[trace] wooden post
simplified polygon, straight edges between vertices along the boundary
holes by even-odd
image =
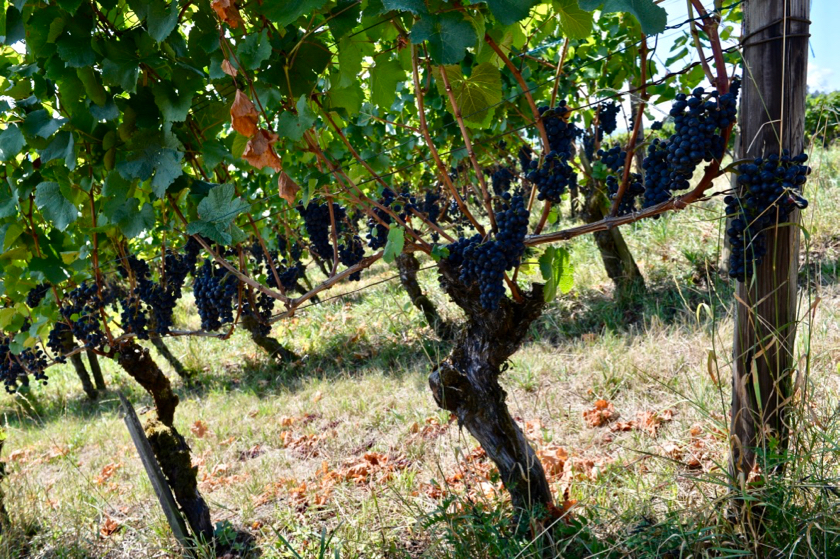
[[[133,407],[121,392],[117,392],[125,413],[124,420],[147,474],[174,535],[185,551],[189,546],[186,525],[171,492],[168,484],[156,460],[154,453],[146,436],[145,431]]]
[[[787,447],[789,429],[784,417],[791,393],[791,379],[794,367],[793,354],[796,325],[796,304],[799,245],[799,211],[792,214],[787,223],[767,230],[767,253],[752,280],[737,285],[732,402],[730,471],[736,484],[743,490],[751,472],[764,475],[783,469],[783,460],[764,460],[765,452],[773,444],[773,455],[782,454]],[[743,80],[740,119],[740,148],[736,151],[749,159],[787,149],[795,156],[803,150],[810,0],[748,0],[744,3],[743,44]],[[744,507],[740,514],[747,513],[746,503],[736,500],[736,504]]]

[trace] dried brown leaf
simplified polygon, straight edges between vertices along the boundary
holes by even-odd
[[[259,130],[254,137],[249,140],[243,153],[242,158],[256,168],[261,169],[268,166],[278,172],[282,170],[281,161],[272,147],[278,140],[278,136],[271,132],[264,130]]]
[[[229,60],[224,59],[221,64],[221,68],[224,73],[230,76],[235,78],[238,73],[237,69],[231,64]]]
[[[243,22],[239,11],[235,4],[230,0],[214,0],[211,4],[211,6],[221,21],[228,24],[232,28],[238,28]]]
[[[234,101],[230,109],[232,129],[245,136],[252,137],[258,132],[257,124],[259,119],[259,114],[250,99],[241,91],[237,89]]]
[[[203,438],[208,431],[208,427],[205,422],[201,421],[202,420],[198,420],[190,427],[190,431],[198,438]]]

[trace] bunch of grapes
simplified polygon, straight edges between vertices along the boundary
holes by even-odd
[[[617,215],[622,216],[638,211],[637,200],[645,191],[641,176],[636,173],[631,173],[628,179],[628,183],[627,188],[617,208]],[[609,175],[606,180],[609,199],[614,200],[618,193],[620,182],[618,178],[614,175]]]
[[[566,116],[570,111],[567,106],[567,102],[562,99],[556,107],[552,108],[545,106],[538,107],[538,111],[544,124],[548,138],[549,145],[549,149],[554,152],[565,154],[570,158],[572,150],[571,147],[580,132],[574,124],[568,121]]]
[[[256,320],[258,334],[264,337],[269,335],[271,331],[271,327],[270,320],[276,300],[272,297],[260,292],[256,299],[253,310],[252,308],[250,298],[245,298],[242,312],[246,315],[252,315]]]
[[[505,271],[518,265],[525,248],[524,241],[527,229],[529,215],[521,192],[517,192],[513,197],[508,193],[502,196],[503,206],[497,214],[498,231],[495,238],[482,243],[481,235],[476,235],[470,238],[461,238],[447,247],[449,251],[448,261],[452,264],[460,268],[460,280],[467,284],[477,283],[480,293],[480,303],[484,309],[491,311],[497,308],[505,292],[504,282]]]
[[[357,235],[354,235],[339,247],[339,259],[341,263],[348,267],[358,264],[364,258],[364,247],[362,241]],[[357,281],[361,279],[361,271],[356,271],[349,276],[349,281]]]
[[[606,135],[612,134],[617,128],[617,116],[620,111],[620,105],[614,102],[600,104],[598,116],[599,116],[598,135],[599,142]]]
[[[500,165],[491,175],[491,182],[493,190],[496,195],[500,196],[510,191],[513,180],[515,177],[509,168]]]
[[[526,144],[521,147],[517,155],[521,168],[523,174],[529,170],[533,154],[533,150],[530,146]]]
[[[68,340],[72,343],[72,332],[70,326],[63,322],[57,322],[50,331],[48,337],[47,347],[52,351],[55,356],[55,361],[59,363],[65,363],[67,359],[63,356]]]
[[[392,223],[392,219],[390,215],[382,209],[378,207],[374,207],[373,212],[378,219],[371,217],[368,220],[369,231],[366,236],[369,247],[375,250],[384,246],[387,243],[388,225]],[[396,194],[388,187],[384,188],[378,203],[389,209],[396,199]]]
[[[606,165],[609,170],[614,173],[618,173],[619,171],[624,165],[627,153],[622,150],[620,145],[616,145],[607,150],[601,149],[598,150],[597,154],[603,164]]]
[[[667,160],[668,154],[666,142],[656,138],[648,147],[647,155],[643,160],[642,166],[644,170],[644,193],[643,208],[650,207],[670,199],[671,195],[671,172]]]
[[[193,285],[193,290],[203,330],[212,331],[219,329],[223,324],[233,322],[233,298],[238,292],[239,282],[236,277],[230,275],[207,259],[198,272]]]
[[[330,239],[330,228],[331,224],[330,209],[327,203],[311,203],[306,207],[299,205],[298,210],[304,220],[304,224],[311,243],[310,250],[321,259],[332,262],[333,254]],[[338,229],[345,216],[344,210],[337,204],[333,203],[333,218]]]
[[[746,281],[753,276],[755,267],[761,262],[767,251],[765,230],[777,223],[784,222],[796,208],[804,209],[808,203],[802,196],[802,189],[811,168],[803,164],[809,159],[805,153],[793,157],[785,150],[781,156],[774,154],[739,166],[737,182],[741,193],[739,197],[729,195],[725,199],[727,216],[732,218],[727,233],[731,249],[728,275],[740,281]]]
[[[73,335],[88,348],[94,348],[104,346],[106,337],[100,328],[98,316],[100,310],[112,302],[115,293],[103,287],[101,298],[96,284],[83,282],[66,296],[61,306],[60,311],[62,318],[69,323]],[[53,329],[58,328],[61,323],[57,322]]]
[[[135,333],[139,339],[149,339],[148,326],[148,319],[144,308],[140,299],[134,296],[129,296],[121,301],[122,308],[121,317],[121,322],[123,329],[127,332]]]
[[[554,203],[559,203],[568,186],[574,186],[577,181],[577,175],[567,161],[568,155],[552,151],[547,156],[542,165],[538,169],[536,160],[531,163],[532,171],[525,177],[534,184],[538,191],[538,200],[547,201]]]
[[[37,347],[25,349],[16,355],[11,350],[12,338],[3,335],[0,339],[0,376],[3,380],[7,393],[15,393],[18,381],[28,384],[28,375],[32,375],[38,380],[47,383],[47,377],[44,371],[48,365],[46,356],[42,350]]]
[[[51,287],[49,283],[41,283],[32,288],[27,294],[26,301],[27,306],[32,309],[38,306]]]

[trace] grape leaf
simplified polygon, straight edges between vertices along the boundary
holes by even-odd
[[[65,166],[70,170],[74,170],[76,163],[74,140],[72,132],[66,131],[62,131],[57,134],[46,148],[39,153],[43,164],[53,160],[63,158]]]
[[[310,109],[306,101],[306,97],[301,95],[296,104],[297,111],[296,115],[290,111],[285,111],[278,120],[277,133],[282,137],[288,138],[294,141],[298,141],[302,138],[305,131],[312,127],[316,119],[315,115]]]
[[[404,246],[404,229],[401,227],[392,227],[389,231],[383,255],[383,260],[387,263],[391,263],[395,261],[396,257],[401,254]]]
[[[555,10],[559,16],[559,26],[563,35],[571,39],[585,39],[591,34],[593,25],[593,13],[579,9],[578,0],[554,0],[553,5]]]
[[[151,186],[156,196],[162,198],[168,188],[183,172],[180,164],[183,154],[173,149],[151,145],[133,152],[133,158],[117,164],[117,169],[122,176],[127,179],[139,179],[144,181],[152,177]]]
[[[113,223],[117,225],[125,236],[130,239],[135,237],[145,230],[150,230],[154,227],[155,221],[155,214],[152,207],[148,202],[143,204],[143,207],[138,210],[140,202],[137,198],[130,198],[118,207],[110,218]]]
[[[460,65],[450,65],[444,66],[447,78],[463,117],[467,122],[483,123],[492,112],[492,108],[501,101],[502,94],[501,75],[499,70],[494,64],[487,62],[474,67],[469,78],[464,76]],[[447,108],[454,116],[454,110],[449,102],[443,81],[437,72],[435,82],[441,95],[447,99]]]
[[[389,11],[407,11],[417,15],[427,14],[428,12],[423,0],[382,0],[382,4],[383,8],[381,13],[385,13]]]
[[[235,191],[233,184],[220,184],[211,188],[207,195],[198,205],[198,212],[199,220],[191,222],[186,229],[190,235],[199,234],[227,246],[233,242],[239,242],[244,236],[243,232],[232,222],[238,214],[249,209],[250,205],[240,197],[234,199]]]
[[[49,138],[68,120],[63,118],[57,119],[53,119],[49,113],[44,109],[31,112],[27,115],[20,127],[24,134],[28,136],[39,136],[43,138]]]
[[[270,57],[272,50],[267,31],[265,29],[258,33],[253,33],[247,36],[245,40],[240,43],[237,48],[237,56],[240,63],[244,68],[251,70],[256,70]]]
[[[339,75],[338,87],[347,87],[357,82],[362,69],[362,61],[365,56],[372,54],[373,50],[365,35],[361,34],[354,37],[347,37],[342,39],[339,43],[338,63]]]
[[[653,3],[653,0],[579,0],[580,8],[591,12],[603,4],[601,8],[602,13],[625,12],[635,16],[640,23],[643,32],[648,35],[652,35],[663,32],[667,24],[667,13],[665,9]]]
[[[558,290],[564,294],[569,292],[573,288],[574,274],[574,268],[571,264],[570,259],[570,254],[567,249],[563,248],[549,247],[539,259],[539,264],[542,276],[546,283],[543,289],[544,299],[547,303],[555,298]]]
[[[124,41],[118,41],[112,40],[105,44],[107,57],[102,61],[102,71],[103,81],[109,85],[118,85],[125,91],[131,93],[135,91],[136,85],[139,75],[139,64],[133,51]]]
[[[410,34],[411,43],[419,44],[427,40],[430,57],[438,64],[454,64],[459,62],[466,56],[466,49],[472,47],[477,39],[474,26],[457,12],[448,12],[443,14],[424,15],[413,27]]]
[[[326,0],[300,0],[296,1],[286,1],[268,2],[263,5],[263,14],[278,27],[282,28],[295,21],[303,14],[313,12],[321,8],[326,4]]]
[[[353,83],[346,87],[336,88],[331,88],[329,92],[330,105],[334,108],[344,108],[350,114],[358,114],[361,109],[364,96],[360,83]]]
[[[149,34],[156,42],[160,43],[167,39],[174,29],[178,21],[179,9],[179,2],[173,0],[169,5],[163,0],[155,0],[148,4],[147,18],[146,21]]]
[[[79,68],[93,65],[96,60],[95,53],[91,46],[90,36],[67,35],[56,41],[56,45],[59,56],[66,64],[70,68]]]
[[[78,210],[61,192],[59,184],[55,182],[42,182],[36,187],[35,203],[47,219],[51,220],[59,231],[65,230],[69,224],[75,221],[78,216]]]
[[[21,151],[25,144],[24,136],[16,124],[10,124],[4,131],[0,132],[0,161],[8,161],[15,157]]]
[[[341,38],[356,26],[359,17],[361,13],[361,3],[357,0],[340,0],[334,8],[330,11],[329,16],[328,25],[333,36],[337,41]]]
[[[370,85],[371,103],[387,111],[389,110],[395,99],[397,94],[397,85],[401,82],[405,80],[406,76],[401,64],[396,60],[379,60],[376,64],[370,71]]]
[[[183,122],[188,116],[192,103],[192,94],[185,92],[177,92],[170,83],[164,82],[158,82],[153,89],[155,102],[164,118],[168,122]]]
[[[10,190],[8,194],[4,190],[9,187],[4,187],[3,191],[0,191],[0,218],[10,217],[16,213],[16,206],[17,198]]]
[[[534,6],[538,4],[540,0],[485,0],[492,14],[504,25],[511,25],[527,17]]]

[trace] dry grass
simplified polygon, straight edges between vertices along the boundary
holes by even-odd
[[[227,521],[252,531],[263,557],[291,557],[279,533],[304,557],[316,557],[322,527],[343,557],[465,557],[451,538],[452,520],[432,522],[443,505],[440,486],[500,509],[504,497],[486,462],[474,453],[475,442],[434,405],[425,383],[430,366],[447,353],[447,344],[436,339],[394,281],[315,305],[276,327],[273,333],[305,360],[283,368],[274,367],[241,332],[227,342],[203,338],[171,340],[169,346],[198,376],[189,387],[171,373],[181,400],[175,426],[188,437],[215,523]],[[730,285],[703,262],[717,263],[720,244],[719,201],[713,200],[696,209],[627,229],[627,239],[646,277],[649,293],[617,305],[591,239],[581,238],[570,244],[576,269],[576,290],[555,303],[533,328],[531,339],[514,357],[504,379],[512,409],[545,459],[557,494],[578,502],[573,514],[588,521],[589,538],[606,551],[639,556],[629,543],[641,529],[672,516],[691,522],[712,522],[726,489],[719,484],[721,468],[725,470],[732,325]],[[120,417],[114,390],[124,391],[139,409],[152,400],[111,364],[102,362],[111,391],[95,403],[87,402],[69,369],[54,369],[48,387],[34,387],[26,396],[2,396],[0,406],[8,433],[6,503],[13,520],[13,530],[1,537],[3,557],[159,557],[174,554],[175,546]],[[809,260],[803,263],[803,311],[817,295],[821,298],[810,333],[802,329],[797,351],[810,351],[810,394],[816,415],[830,424],[840,391],[836,372],[840,356],[840,288],[836,286],[840,207],[834,169],[826,165],[810,184],[817,187],[805,220],[810,236]],[[448,319],[459,320],[459,314],[438,291],[433,271],[421,272],[420,281]],[[595,428],[583,416],[601,399],[612,404],[613,415]],[[383,265],[368,274],[367,283],[390,278],[396,271]],[[195,311],[186,303],[181,322],[196,322]],[[471,556],[494,556],[478,542]],[[463,510],[464,501],[456,499],[449,512]],[[355,288],[348,284],[335,293],[348,293]]]

